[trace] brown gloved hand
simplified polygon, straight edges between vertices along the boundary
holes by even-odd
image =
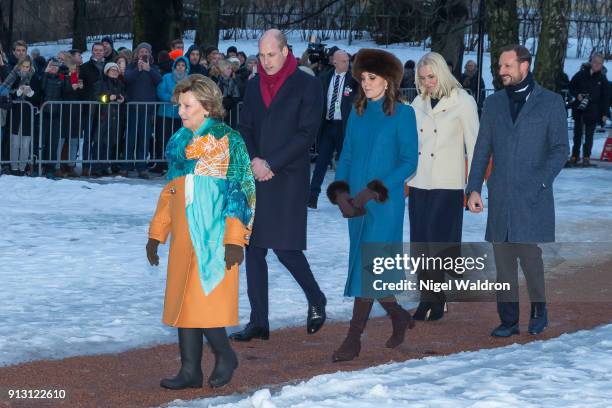
[[[150,237],[146,245],[146,250],[147,258],[150,263],[150,265],[159,265],[158,247],[160,243],[161,242],[157,240]]]
[[[363,215],[367,212],[364,207],[359,208],[354,205],[354,201],[347,192],[340,192],[336,197],[336,202],[344,218],[349,218],[358,217]]]
[[[350,196],[350,189],[348,183],[342,180],[338,180],[333,182],[328,186],[327,195],[331,203],[338,206],[344,218],[351,218],[364,215],[366,211],[363,208],[359,209],[355,207],[353,200]]]
[[[360,208],[364,208],[367,202],[373,199],[378,202],[381,203],[386,201],[388,197],[388,190],[381,181],[377,180],[373,180],[368,183],[366,188],[359,192],[354,198],[353,203],[356,207]]]
[[[244,258],[244,250],[241,246],[233,244],[225,244],[225,256],[226,268],[229,269],[235,264],[239,265],[243,262]]]

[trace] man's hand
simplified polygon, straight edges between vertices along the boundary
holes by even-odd
[[[155,265],[155,266],[159,264],[158,247],[160,243],[159,241],[152,238],[149,238],[149,239],[146,245],[146,250],[147,258],[151,265]]]
[[[230,269],[235,264],[239,265],[243,262],[244,258],[244,251],[242,247],[238,245],[232,244],[225,244],[225,255],[226,269]]]
[[[474,191],[470,194],[467,204],[469,211],[473,213],[481,213],[484,207],[481,197],[481,196],[478,192]]]
[[[258,157],[252,158],[251,164],[252,170],[257,181],[267,181],[271,179],[275,174],[266,166],[266,161]]]
[[[115,101],[117,98],[117,96],[115,95],[110,95],[109,100],[111,101]]]
[[[151,70],[150,69],[150,65],[148,61],[142,61],[142,70],[147,71]]]

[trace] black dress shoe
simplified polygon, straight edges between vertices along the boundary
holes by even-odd
[[[249,322],[244,329],[238,332],[232,333],[229,337],[231,340],[247,342],[254,338],[258,338],[264,340],[269,340],[269,329],[257,326],[250,322]]]
[[[320,330],[324,323],[326,319],[325,304],[320,305],[309,305],[308,309],[307,324],[307,334],[313,334]]]
[[[423,301],[421,301],[413,315],[413,320],[423,321],[427,320],[431,311],[431,302]]]
[[[317,209],[318,199],[318,195],[312,195],[309,197],[308,206],[309,208],[313,209]]]

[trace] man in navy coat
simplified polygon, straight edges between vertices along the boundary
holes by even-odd
[[[321,78],[324,90],[322,103],[324,107],[323,112],[323,124],[319,136],[317,161],[312,176],[308,206],[313,209],[317,208],[318,197],[321,191],[321,185],[327,169],[331,162],[335,151],[340,155],[344,139],[346,124],[351,111],[353,101],[358,89],[358,84],[349,72],[349,55],[343,50],[337,50],[333,55],[333,65],[336,69],[326,72]]]
[[[256,193],[257,207],[250,243],[246,251],[246,269],[249,301],[251,306],[250,321],[242,331],[232,334],[231,338],[238,341],[248,341],[254,338],[269,339],[268,307],[268,272],[266,260],[268,249],[272,249],[303,290],[308,301],[307,332],[312,335],[321,328],[326,318],[325,311],[326,299],[315,279],[303,252],[306,248],[307,205],[309,186],[309,150],[318,132],[322,116],[322,88],[320,82],[297,68],[297,61],[288,48],[286,37],[277,29],[266,31],[259,41],[259,54],[258,75],[248,82],[244,98],[244,104],[240,120],[240,130],[247,147],[256,181]]]
[[[568,136],[565,106],[561,96],[543,88],[535,82],[530,71],[531,55],[525,47],[517,45],[503,48],[499,61],[499,74],[506,88],[488,97],[485,102],[466,191],[469,197],[467,205],[471,212],[478,213],[484,208],[480,194],[489,158],[493,156],[493,169],[487,182],[489,207],[485,239],[493,244],[498,282],[510,284],[511,290],[507,292],[498,292],[498,313],[502,322],[490,335],[497,337],[507,337],[519,333],[518,272],[518,258],[525,275],[531,302],[531,312],[528,330],[529,334],[537,334],[543,331],[548,323],[545,299],[544,270],[541,249],[536,244],[555,241],[555,216],[553,192],[553,181],[564,166],[568,150]]]

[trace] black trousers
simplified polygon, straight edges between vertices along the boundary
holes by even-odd
[[[596,126],[596,122],[584,121],[583,114],[579,113],[574,116],[575,121],[573,130],[574,132],[572,152],[572,157],[580,158],[580,150],[582,142],[582,137],[584,132],[583,158],[584,157],[590,158],[593,144],[593,139]]]
[[[268,268],[266,260],[268,249],[250,246],[246,249],[246,259],[247,291],[251,309],[250,322],[260,327],[269,328],[268,313]],[[302,251],[298,250],[285,250],[273,249],[282,265],[287,268],[304,292],[309,303],[318,305],[326,303],[326,299],[314,277],[307,260]]]
[[[318,155],[312,177],[310,188],[311,195],[319,195],[324,177],[333,157],[334,151],[338,151],[338,157],[341,153],[344,137],[342,130],[342,120],[335,120],[331,121],[325,120],[322,125],[323,127],[318,142]]]
[[[497,291],[497,306],[500,319],[503,324],[510,326],[519,322],[518,266],[519,261],[525,277],[531,303],[542,303],[546,301],[544,275],[544,268],[541,249],[535,244],[511,243],[506,242],[502,243],[494,243],[493,246],[498,283],[507,283],[511,286],[509,291]]]
[[[443,243],[461,243],[462,225],[464,209],[463,205],[464,197],[464,190],[438,189],[429,190],[410,187],[409,192],[409,208],[411,256],[440,257],[455,257],[460,256],[460,245],[443,245]],[[416,272],[419,280],[430,280],[434,282],[444,282],[444,270],[432,268],[423,268]],[[421,301],[433,301],[440,300],[440,295],[430,291],[422,291],[421,296]]]

